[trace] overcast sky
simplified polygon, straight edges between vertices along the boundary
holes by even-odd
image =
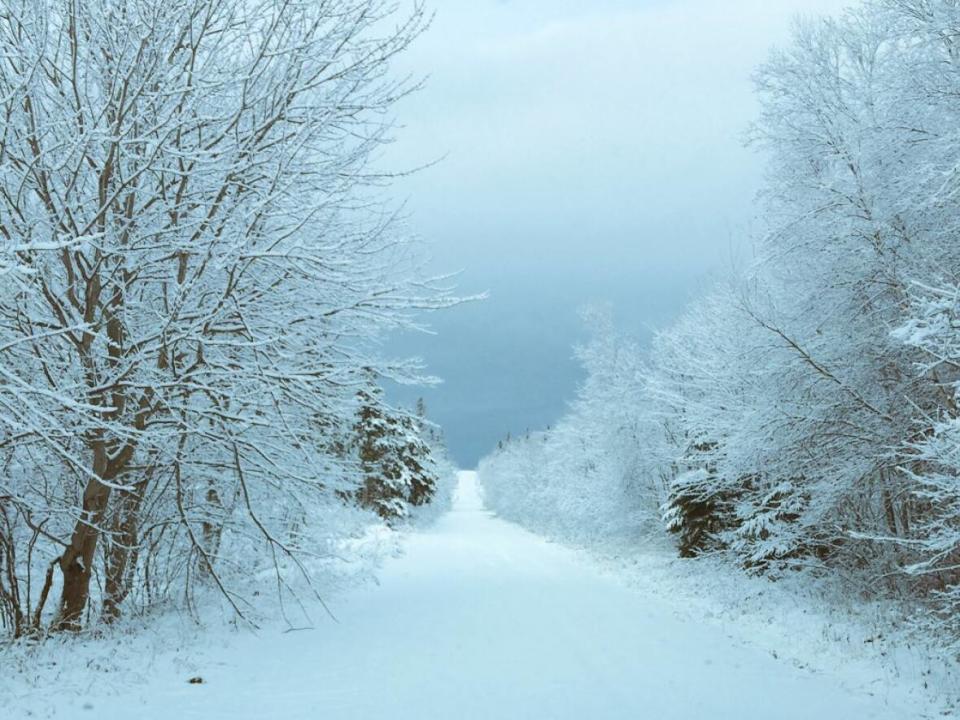
[[[752,203],[762,177],[762,158],[742,147],[742,135],[757,111],[750,77],[772,46],[786,41],[793,17],[841,10],[846,3],[834,0],[435,0],[436,22],[401,63],[400,70],[431,76],[425,89],[401,105],[398,141],[387,157],[401,167],[445,157],[441,163],[397,185],[398,196],[408,202],[412,229],[431,244],[437,269],[464,271],[458,282],[464,295],[489,290],[490,300],[433,317],[436,337],[396,337],[391,349],[421,355],[446,383],[425,393],[432,418],[443,425],[453,453],[463,466],[472,466],[506,434],[547,426],[561,416],[580,379],[570,348],[583,337],[576,310],[588,302],[610,301],[621,326],[643,339],[681,312],[685,301],[719,271],[745,253],[754,228]],[[412,393],[398,392],[395,398],[408,401]]]

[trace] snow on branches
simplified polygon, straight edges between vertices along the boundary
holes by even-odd
[[[274,567],[280,589],[288,586],[287,568],[312,580],[305,558],[325,558],[369,518],[341,500],[358,479],[357,469],[330,450],[329,427],[351,424],[355,394],[373,374],[397,372],[396,366],[376,360],[374,343],[382,330],[407,325],[417,310],[445,307],[453,301],[418,278],[418,257],[378,195],[384,179],[371,164],[372,155],[391,138],[390,109],[413,86],[390,75],[390,64],[425,28],[425,13],[416,5],[404,16],[385,0],[340,0],[324,3],[265,0],[103,0],[2,0],[0,18],[0,272],[17,280],[0,284],[0,546],[0,573],[14,633],[81,626],[93,601],[106,621],[116,617],[124,605],[148,606],[174,594],[188,598],[197,579],[217,588],[240,615],[247,600],[232,581]],[[51,588],[61,595],[53,614],[44,607]]]
[[[838,18],[798,22],[791,44],[773,53],[755,75],[762,110],[749,138],[768,155],[769,169],[761,207],[767,226],[752,263],[692,304],[678,320],[655,337],[649,363],[641,375],[603,376],[592,368],[572,410],[545,438],[510,442],[480,468],[488,496],[497,512],[549,526],[575,528],[569,535],[584,537],[589,523],[642,525],[631,513],[643,497],[658,497],[666,527],[676,534],[682,555],[722,552],[756,573],[807,572],[844,578],[859,597],[907,598],[927,620],[926,629],[960,647],[960,629],[955,620],[960,602],[960,425],[957,396],[960,365],[960,144],[956,130],[960,117],[960,14],[949,0],[867,0]],[[610,483],[618,474],[591,472],[597,465],[630,467],[629,482]],[[602,446],[623,426],[643,428],[621,446]],[[563,472],[538,470],[558,452],[563,454]],[[614,348],[604,347],[605,362],[614,363]],[[583,442],[560,442],[560,431]]]

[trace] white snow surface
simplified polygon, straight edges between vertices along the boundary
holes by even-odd
[[[475,473],[462,473],[454,509],[431,527],[411,534],[405,542],[405,552],[384,565],[379,584],[352,589],[330,604],[338,622],[323,617],[312,630],[285,632],[280,628],[196,640],[196,646],[155,650],[128,680],[98,681],[95,669],[77,668],[72,673],[89,673],[89,682],[64,686],[25,688],[0,699],[0,717],[9,720],[31,717],[161,720],[177,718],[204,720],[377,720],[521,720],[603,719],[658,720],[906,720],[928,717],[907,691],[884,682],[881,690],[862,664],[824,674],[779,659],[750,640],[750,627],[695,619],[690,610],[636,584],[630,588],[581,553],[547,541],[485,511]],[[187,683],[196,674],[204,684]]]

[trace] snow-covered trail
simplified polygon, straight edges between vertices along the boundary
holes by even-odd
[[[765,651],[730,637],[737,629],[688,623],[669,605],[626,588],[570,551],[496,518],[483,509],[474,474],[464,473],[455,509],[430,530],[409,537],[404,556],[387,563],[379,587],[364,587],[340,598],[333,607],[340,623],[321,622],[315,631],[243,635],[230,641],[230,651],[202,671],[206,685],[188,685],[183,677],[155,677],[121,697],[85,697],[57,717],[232,720],[403,720],[622,719],[639,720],[768,720],[906,720],[917,717],[909,708],[888,706],[882,698],[844,687],[842,678],[814,674],[777,660]]]

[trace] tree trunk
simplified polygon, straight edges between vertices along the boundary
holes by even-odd
[[[139,529],[140,511],[151,471],[148,470],[148,476],[120,498],[111,525],[109,540],[109,548],[106,554],[104,596],[102,618],[105,623],[112,623],[120,617],[122,604],[130,592],[134,573],[139,560]]]
[[[78,631],[81,627],[81,618],[89,599],[89,589],[95,552],[112,489],[100,479],[108,481],[109,460],[106,445],[101,438],[92,442],[94,459],[93,466],[94,477],[89,479],[83,495],[82,511],[72,535],[70,544],[61,558],[60,566],[64,581],[59,612],[54,625],[54,630]]]
[[[19,580],[17,573],[16,547],[13,538],[12,525],[5,511],[0,507],[0,518],[5,522],[0,528],[0,625],[10,622],[14,638],[20,638],[24,633],[26,625],[19,592]]]
[[[64,580],[59,614],[55,624],[55,630],[79,631],[81,625],[81,617],[89,599],[89,589],[93,560],[105,512],[110,495],[110,488],[94,479],[90,480],[84,493],[82,514],[75,527],[70,544],[60,560],[60,565]]]
[[[893,537],[900,537],[897,519],[897,513],[892,495],[889,490],[884,489],[882,493],[882,497],[886,521],[889,531]]]
[[[223,524],[222,517],[218,522],[214,522],[212,518],[215,512],[222,512],[222,506],[220,497],[211,479],[208,483],[206,494],[207,507],[205,509],[206,517],[202,524],[202,535],[207,556],[200,563],[201,572],[206,575],[212,574],[213,570],[208,563],[212,563],[218,553],[222,534]]]

